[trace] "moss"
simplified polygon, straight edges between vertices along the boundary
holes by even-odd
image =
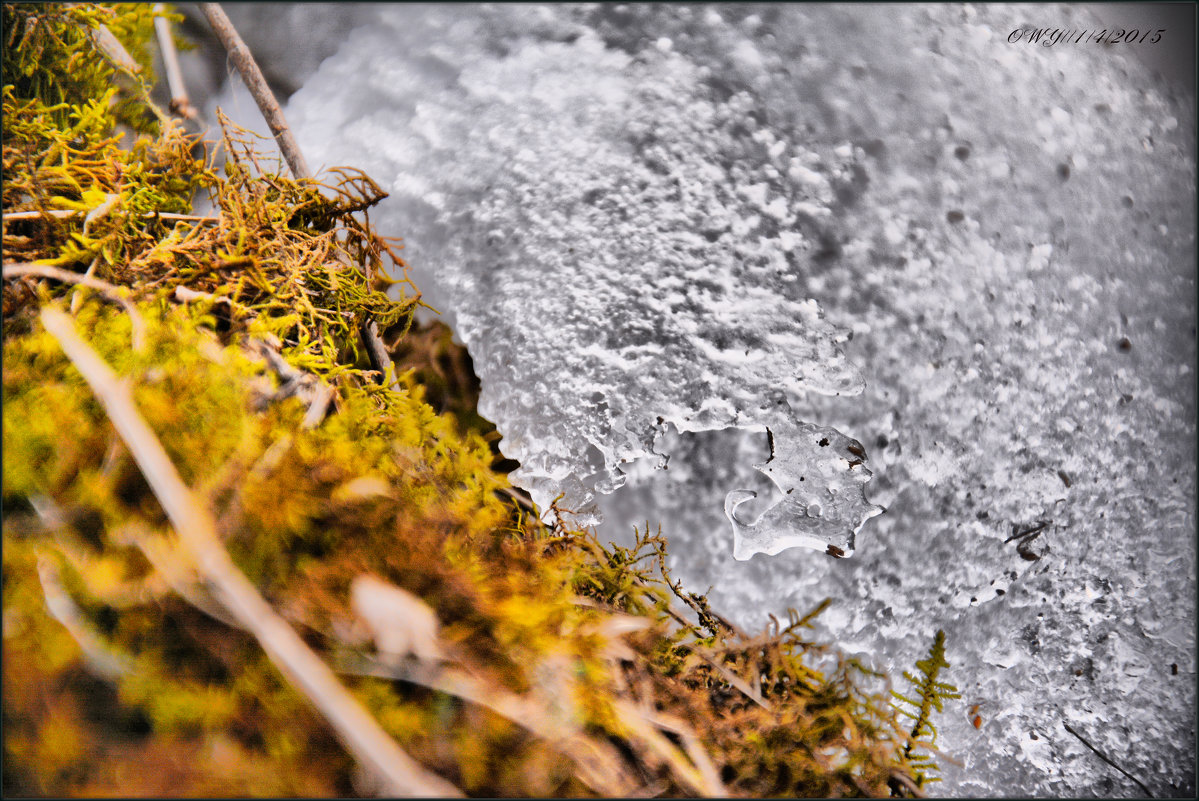
[[[67,15],[5,5],[6,30],[35,30],[5,57],[24,78],[4,86],[4,259],[88,270],[129,292],[145,330],[136,348],[130,315],[89,292],[75,304],[74,326],[132,390],[135,403],[187,483],[212,510],[231,556],[273,607],[332,665],[390,735],[422,764],[474,795],[694,794],[718,779],[735,795],[884,795],[896,775],[915,783],[896,713],[867,670],[807,638],[814,612],[751,637],[668,577],[663,536],[643,531],[632,548],[601,544],[590,531],[540,525],[499,469],[490,425],[478,417],[469,360],[443,328],[409,329],[419,296],[404,278],[404,264],[362,215],[383,193],[360,172],[335,171],[335,182],[294,181],[265,167],[246,134],[225,126],[226,174],[218,175],[178,126],[166,123],[123,145],[83,27],[100,18],[143,55],[145,25],[119,22],[129,12],[82,5]],[[329,795],[369,791],[328,726],[272,665],[253,638],[231,625],[175,540],[161,507],[86,383],[34,315],[42,305],[67,306],[77,289],[28,276],[5,282],[3,405],[5,790],[26,794]],[[376,653],[351,602],[353,580],[365,574],[406,590],[435,612],[448,662],[438,673]],[[398,377],[381,382],[359,355],[358,329],[372,318],[389,333]],[[162,219],[168,211],[186,215],[196,191],[210,192],[215,219]],[[46,89],[67,62],[93,64],[88,81]],[[311,416],[324,386],[333,394],[328,414]],[[401,275],[398,300],[386,295],[388,269]]]
[[[70,110],[105,98],[103,113],[115,123],[119,122],[136,130],[153,129],[155,118],[144,101],[144,87],[154,83],[150,46],[156,12],[151,4],[129,3],[106,5],[84,3],[24,4],[4,3],[2,9],[4,44],[1,70],[5,86],[12,85],[15,96],[39,99],[60,128],[67,128]],[[128,80],[120,89],[110,88],[121,70],[95,46],[93,38],[103,26],[119,41],[140,66],[137,75],[125,75]]]
[[[933,712],[943,712],[944,701],[960,699],[961,695],[953,684],[939,680],[943,672],[950,667],[945,655],[945,633],[938,629],[926,657],[916,663],[917,675],[905,670],[903,676],[910,687],[907,694],[893,692],[901,716],[911,721],[911,727],[907,734],[903,752],[904,759],[914,772],[918,788],[940,780],[936,773],[940,770],[932,754],[936,752],[937,730],[933,720]]]

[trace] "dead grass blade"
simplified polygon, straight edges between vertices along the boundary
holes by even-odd
[[[611,745],[577,731],[565,729],[533,701],[482,683],[464,672],[453,668],[442,668],[430,663],[385,664],[364,657],[344,660],[338,667],[342,672],[404,681],[423,686],[483,707],[521,726],[573,761],[577,769],[576,778],[601,796],[626,797],[635,793],[640,784]]]
[[[95,351],[79,337],[68,315],[49,306],[41,311],[41,320],[98,397],[196,565],[225,608],[257,639],[274,663],[318,708],[360,763],[379,778],[383,793],[408,796],[461,796],[461,792],[450,783],[429,772],[402,751],[336,677],[332,670],[313,653],[293,629],[274,611],[234,563],[216,534],[216,526],[211,514],[186,487],[157,438],[136,409],[129,386],[121,381]]]

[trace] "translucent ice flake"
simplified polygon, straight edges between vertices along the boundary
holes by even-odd
[[[818,549],[838,558],[852,555],[857,531],[866,520],[882,512],[882,507],[868,504],[861,490],[872,474],[862,466],[866,456],[861,444],[830,428],[794,422],[786,415],[777,415],[769,427],[771,456],[768,461],[754,467],[775,482],[783,497],[768,508],[754,521],[745,521],[737,509],[758,494],[751,490],[732,490],[725,499],[725,513],[734,526],[734,558],[745,561],[757,553],[773,555],[791,547],[800,546]]]

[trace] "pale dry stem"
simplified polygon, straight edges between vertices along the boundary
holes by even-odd
[[[40,315],[44,326],[55,338],[101,402],[199,570],[225,608],[257,639],[271,659],[290,681],[305,694],[329,722],[359,762],[380,778],[383,793],[410,796],[462,796],[458,788],[428,771],[402,751],[329,669],[263,598],[233,562],[216,533],[216,526],[211,514],[186,487],[152,430],[136,410],[129,386],[121,381],[95,351],[80,338],[67,314],[45,307]]]
[[[3,278],[7,280],[25,276],[36,276],[87,287],[96,290],[106,299],[120,305],[130,317],[132,346],[135,352],[142,352],[145,347],[145,325],[144,320],[134,304],[130,301],[121,288],[90,276],[84,275],[48,265],[26,263],[10,264],[3,267]]]
[[[47,611],[64,627],[81,650],[88,665],[95,674],[109,681],[115,681],[129,672],[131,665],[123,658],[106,647],[102,639],[91,627],[62,583],[58,568],[47,554],[38,554],[37,567]]]
[[[89,212],[82,210],[60,209],[4,212],[4,222],[12,221],[36,219],[49,216],[58,219],[69,219]],[[142,219],[152,219],[157,218],[162,220],[204,223],[219,223],[221,217],[156,211],[142,214]]]
[[[677,780],[689,791],[705,797],[725,797],[729,794],[714,769],[708,770],[710,763],[702,770],[695,765],[672,743],[661,733],[649,715],[630,702],[618,699],[614,704],[617,714],[636,742],[666,763]]]
[[[163,4],[159,3],[154,6],[155,17],[154,22],[156,36],[166,72],[167,83],[171,97],[170,110],[191,121],[198,121],[198,114],[188,96],[171,30],[170,21],[163,16],[165,9]]]
[[[487,686],[460,670],[439,667],[427,663],[387,665],[364,658],[353,661],[345,660],[338,667],[342,672],[404,681],[423,686],[483,707],[523,727],[572,761],[577,769],[576,778],[600,795],[620,797],[633,794],[639,783],[624,765],[619,755],[612,746],[574,730],[565,729],[557,723],[536,703],[496,688]]]

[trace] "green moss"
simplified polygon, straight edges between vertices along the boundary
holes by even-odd
[[[938,766],[932,755],[936,750],[937,730],[933,720],[933,712],[943,712],[944,701],[959,699],[961,695],[953,684],[939,680],[943,671],[950,667],[945,656],[945,633],[938,629],[927,657],[916,662],[917,675],[905,670],[902,675],[910,687],[908,694],[893,692],[899,714],[912,722],[907,734],[903,755],[915,774],[917,788],[940,780]]]
[[[4,85],[12,85],[16,97],[39,98],[60,126],[65,128],[69,110],[105,98],[103,113],[113,124],[120,122],[138,130],[153,128],[154,118],[143,101],[145,91],[109,90],[120,71],[94,44],[93,38],[103,25],[125,48],[140,66],[137,76],[127,76],[141,89],[154,83],[150,49],[155,13],[152,3],[121,3],[107,6],[87,3],[63,3],[27,4],[5,3],[1,8],[4,37],[2,71]]]

